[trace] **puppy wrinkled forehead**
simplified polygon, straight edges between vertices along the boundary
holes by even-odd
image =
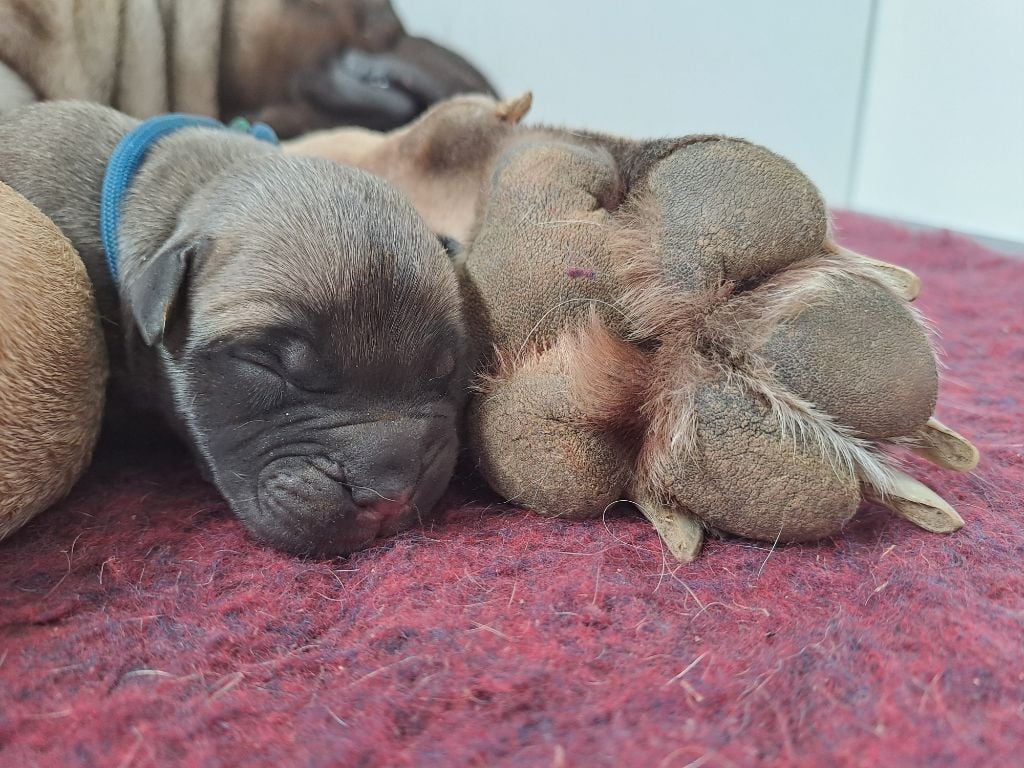
[[[324,320],[347,326],[384,322],[405,312],[411,321],[429,322],[435,314],[454,320],[458,310],[458,290],[454,272],[440,244],[401,193],[382,180],[358,170],[323,161],[275,156],[235,176],[229,189],[217,184],[207,196],[203,220],[209,239],[200,264],[192,299],[203,306],[194,316],[203,317],[220,328],[281,324],[302,315],[309,322]]]
[[[195,202],[205,225],[215,236],[237,238],[254,249],[262,249],[268,258],[275,258],[275,252],[297,251],[309,258],[319,252],[373,248],[400,253],[429,235],[411,205],[399,191],[384,180],[358,169],[318,159],[274,154],[259,158],[209,186]]]

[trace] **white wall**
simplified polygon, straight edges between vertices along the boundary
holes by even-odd
[[[531,89],[536,97],[532,119],[641,136],[714,132],[745,136],[789,156],[817,182],[831,204],[1011,239],[1024,240],[1024,0],[565,0],[393,0],[409,29],[455,47],[480,66],[505,96]]]
[[[841,199],[848,189],[856,110],[869,17],[869,0],[824,3],[819,0],[789,0],[781,2],[662,0],[397,0],[395,4],[409,29],[454,46],[483,69],[504,96],[531,89],[535,96],[531,119],[639,136],[716,132],[745,136],[789,156],[814,178],[830,198]]]
[[[851,204],[862,210],[1024,242],[1024,3],[1020,0],[886,0],[879,7],[858,161],[852,188]]]

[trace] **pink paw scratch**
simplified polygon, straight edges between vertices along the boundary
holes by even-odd
[[[577,267],[570,267],[566,272],[567,276],[574,279],[582,278],[590,280],[595,277],[595,271],[592,269],[588,269]]]

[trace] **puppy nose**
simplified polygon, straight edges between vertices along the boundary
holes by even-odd
[[[413,493],[411,488],[393,488],[386,484],[376,488],[367,486],[353,485],[348,486],[352,500],[358,507],[367,508],[385,507],[389,505],[400,505],[407,502]]]
[[[424,461],[436,441],[429,421],[416,419],[399,419],[394,421],[380,421],[348,428],[342,435],[358,452],[345,461],[345,483],[355,504],[360,507],[368,507],[380,502],[407,502],[423,474]]]

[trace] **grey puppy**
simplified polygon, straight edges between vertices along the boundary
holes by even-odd
[[[346,553],[409,526],[436,504],[453,473],[457,450],[457,417],[464,403],[467,380],[464,325],[455,275],[441,246],[399,192],[369,174],[328,161],[286,156],[273,146],[232,131],[190,127],[156,142],[123,201],[120,237],[120,279],[116,286],[108,271],[98,228],[102,182],[108,158],[138,122],[109,108],[77,102],[52,102],[27,107],[0,117],[0,178],[49,215],[79,250],[95,289],[112,364],[107,410],[113,420],[146,431],[143,414],[155,412],[190,445],[206,473],[248,528],[260,538],[294,553]]]

